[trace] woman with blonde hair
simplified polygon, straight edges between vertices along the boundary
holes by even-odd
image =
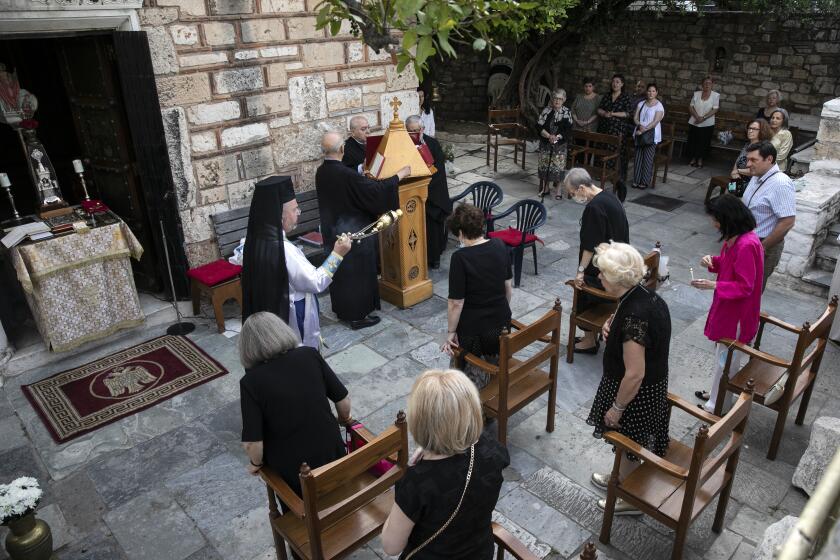
[[[511,463],[506,448],[483,429],[483,417],[478,392],[474,384],[459,370],[427,370],[416,380],[408,399],[408,428],[418,446],[406,475],[395,486],[395,502],[381,534],[384,551],[390,555],[400,555],[400,560],[447,559],[491,560],[494,551],[491,518],[502,484],[502,470]]]
[[[664,456],[669,443],[668,366],[671,321],[667,305],[658,295],[641,284],[647,269],[639,252],[628,244],[611,242],[598,245],[593,261],[600,271],[599,277],[606,291],[619,299],[616,311],[607,321],[601,331],[606,343],[603,361],[603,376],[598,388],[587,420],[588,424],[595,427],[594,436],[600,439],[605,431],[615,430],[660,456]],[[639,458],[628,453],[621,463],[620,479],[624,479],[638,464]],[[642,513],[620,499],[616,503],[615,515],[631,515]],[[590,481],[598,488],[606,491],[610,474],[593,473]],[[607,500],[599,500],[599,507],[604,508]]]

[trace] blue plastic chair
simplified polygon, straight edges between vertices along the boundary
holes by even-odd
[[[470,195],[471,204],[481,209],[484,214],[486,221],[487,232],[493,231],[493,223],[496,218],[492,213],[492,209],[500,205],[503,200],[503,192],[500,186],[495,183],[488,181],[482,181],[471,184],[462,193],[451,199],[452,204]]]
[[[512,229],[488,232],[488,237],[502,239],[509,247],[512,253],[514,261],[514,284],[517,288],[520,284],[524,252],[527,247],[532,247],[535,275],[538,274],[536,243],[541,241],[536,235],[536,230],[547,221],[547,210],[543,204],[535,200],[528,199],[517,202],[506,211],[496,216],[494,220],[499,220],[512,214],[516,215],[516,226]]]

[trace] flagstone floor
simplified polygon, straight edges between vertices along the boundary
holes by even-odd
[[[36,476],[46,489],[39,515],[51,524],[59,560],[140,560],[268,560],[274,558],[264,487],[245,471],[246,459],[240,448],[239,379],[243,372],[237,358],[236,320],[225,335],[217,334],[209,319],[201,319],[192,339],[230,370],[229,374],[64,445],[56,445],[22,394],[20,386],[122,349],[126,341],[111,342],[11,378],[0,391],[0,482],[22,475]],[[542,558],[575,558],[586,541],[596,541],[602,517],[594,503],[601,495],[587,480],[592,470],[609,471],[612,456],[606,444],[594,438],[584,421],[601,374],[600,356],[577,356],[572,366],[561,360],[555,433],[544,433],[545,397],[514,416],[509,435],[510,464],[495,515]],[[355,332],[332,317],[327,295],[321,303],[327,359],[350,389],[354,415],[375,432],[387,427],[402,408],[415,376],[426,368],[448,366],[448,359],[438,351],[445,329],[448,257],[455,245],[451,241],[440,270],[432,272],[435,297],[405,311],[384,303],[379,326]],[[692,401],[693,391],[710,386],[713,346],[702,334],[711,295],[689,287],[689,269],[703,254],[717,252],[718,240],[701,208],[707,178],[725,167],[699,169],[677,164],[654,193],[686,202],[672,212],[658,211],[632,202],[642,193],[630,191],[626,206],[633,245],[646,252],[659,240],[669,260],[670,279],[660,290],[672,314],[670,390]],[[808,497],[789,483],[816,416],[840,416],[840,350],[829,344],[805,424],[801,428],[789,420],[778,459],[771,463],[765,456],[774,417],[761,407],[753,408],[723,533],[712,534],[710,510],[691,529],[685,558],[749,559],[766,526],[788,514],[798,514]],[[512,305],[515,317],[526,322],[540,316],[558,296],[567,311],[571,294],[564,281],[573,276],[577,263],[578,225],[583,207],[571,201],[546,199],[550,219],[538,232],[547,245],[538,249],[539,275],[535,277],[530,256],[526,256],[521,287],[514,290]],[[496,173],[486,167],[482,145],[458,144],[457,176],[449,182],[453,195],[475,180],[493,179],[505,189],[505,206],[536,195],[535,154],[529,153],[526,172],[516,167],[506,151]],[[623,517],[615,520],[611,547],[598,544],[599,557],[624,560],[668,558],[673,534],[651,519]],[[795,324],[815,318],[825,306],[823,299],[771,286],[764,295],[762,308]],[[681,417],[672,419],[672,436],[689,442],[699,425]],[[780,351],[792,345],[778,329],[768,329],[763,348]],[[387,558],[375,540],[352,557],[358,559]],[[163,334],[165,325],[145,328],[143,340]]]

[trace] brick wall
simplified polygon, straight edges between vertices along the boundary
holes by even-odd
[[[793,123],[816,131],[823,103],[840,94],[840,31],[824,21],[803,21],[795,19],[777,22],[756,15],[732,13],[674,14],[659,17],[649,12],[628,12],[618,23],[587,35],[578,43],[557,49],[548,60],[553,60],[560,83],[544,85],[567,88],[570,98],[581,90],[581,81],[586,75],[598,78],[597,92],[606,92],[612,72],[624,73],[630,85],[639,79],[658,82],[661,97],[668,103],[687,104],[703,75],[712,74],[717,82],[715,90],[720,92],[722,109],[755,113],[769,89],[780,89],[785,97],[781,105],[794,113]],[[468,68],[480,68],[485,55],[463,52],[458,61],[459,72],[451,72],[451,90],[471,92],[477,79]],[[445,97],[442,106],[443,110],[461,114],[462,101]],[[721,71],[714,69],[719,47],[725,50]],[[486,111],[486,98],[481,111],[472,106],[464,107],[464,116]]]
[[[320,162],[320,135],[326,127],[345,129],[351,116],[364,113],[374,128],[386,124],[392,114],[386,103],[395,95],[402,98],[401,117],[417,111],[416,79],[411,71],[398,75],[388,55],[374,53],[346,31],[335,37],[315,29],[315,17],[311,11],[318,0],[157,0],[156,5],[139,10],[140,25],[148,34],[190,264],[194,266],[219,257],[208,216],[250,203],[254,183],[272,174],[292,174],[297,191],[314,188],[314,173]]]

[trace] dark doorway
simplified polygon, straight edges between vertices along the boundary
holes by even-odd
[[[158,100],[145,32],[110,32],[84,35],[20,38],[0,40],[0,63],[17,72],[20,85],[38,97],[39,106],[34,118],[39,122],[38,135],[54,164],[63,195],[70,204],[78,204],[83,194],[71,162],[80,158],[85,164],[88,191],[92,197],[99,198],[127,223],[144,248],[142,259],[132,264],[138,289],[149,291],[168,289],[160,225],[163,220],[176,281],[184,277],[186,261],[164,137]],[[9,173],[19,212],[29,214],[35,211],[35,194],[29,179],[17,132],[0,124],[0,172]],[[5,219],[11,211],[6,203],[0,208],[0,218]],[[185,292],[185,286],[177,285],[176,292]]]

